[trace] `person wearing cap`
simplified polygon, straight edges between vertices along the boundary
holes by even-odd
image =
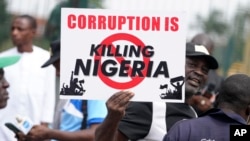
[[[193,108],[189,105],[186,102],[191,96],[198,92],[201,87],[205,84],[209,70],[218,68],[218,63],[214,57],[212,57],[204,46],[201,46],[190,43],[186,43],[186,54],[185,75],[185,103],[176,103],[154,102],[128,102],[133,97],[134,93],[130,91],[121,91],[116,93],[109,98],[106,103],[108,111],[108,114],[104,121],[97,129],[95,135],[95,141],[122,141],[133,140],[158,141],[162,140],[167,131],[179,120],[195,118],[197,117],[197,115]]]
[[[50,58],[40,67],[45,68],[49,66],[49,65],[53,65],[56,70],[56,103],[54,118],[52,125],[52,128],[55,129],[60,129],[61,118],[61,114],[63,110],[64,105],[67,103],[67,100],[59,98],[59,93],[60,69],[60,41],[59,39],[50,43],[50,51],[51,55]]]
[[[0,53],[0,56],[18,55],[21,56],[20,60],[14,65],[8,67],[4,70],[6,71],[5,76],[11,85],[12,86],[8,89],[11,94],[6,107],[0,111],[1,116],[0,119],[0,136],[1,140],[6,141],[16,141],[15,136],[8,128],[3,125],[7,122],[16,123],[16,116],[19,115],[30,118],[34,124],[40,124],[48,127],[53,121],[54,112],[55,106],[55,68],[51,66],[44,69],[41,68],[41,64],[45,62],[48,59],[50,55],[49,51],[46,50],[33,44],[33,40],[36,35],[37,25],[36,20],[34,17],[27,15],[18,15],[13,19],[11,23],[10,28],[11,39],[14,47],[8,49]]]
[[[39,125],[35,125],[28,134],[25,138],[28,140],[38,140],[53,139],[63,141],[81,141],[86,140],[90,141],[94,140],[94,136],[95,130],[104,119],[106,117],[107,111],[105,104],[105,101],[93,100],[86,100],[78,99],[70,100],[60,99],[56,108],[56,112],[54,118],[55,122],[53,125],[53,129],[46,128]],[[48,61],[45,62],[42,66],[42,69],[52,64],[56,67],[57,76],[60,76],[60,40],[56,40],[51,43],[51,56]]]
[[[212,109],[208,111],[202,116],[198,118],[194,119],[180,121],[175,124],[170,130],[166,136],[165,136],[163,141],[209,141],[230,141],[230,125],[245,125],[249,122],[250,116],[250,78],[245,74],[234,74],[225,79],[222,83],[221,88],[219,91],[218,99],[216,99],[216,108]]]
[[[4,68],[11,65],[15,64],[20,58],[20,56],[9,56],[7,57],[0,57],[0,109],[4,108],[5,106],[6,108],[8,97],[9,99],[7,88],[9,88],[10,84],[8,82],[5,78],[4,73]]]
[[[200,115],[204,112],[212,108],[213,108],[214,101],[218,92],[220,88],[220,86],[224,78],[218,74],[216,69],[212,69],[214,70],[210,70],[208,74],[208,79],[205,85],[200,91],[200,92],[192,97],[189,102],[193,106],[196,111],[198,115]],[[191,40],[191,42],[196,44],[199,45],[204,45],[207,49],[211,55],[212,55],[214,48],[214,43],[212,39],[210,38],[208,34],[202,33],[198,33],[200,34],[196,34]]]

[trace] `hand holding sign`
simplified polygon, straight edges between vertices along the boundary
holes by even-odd
[[[130,91],[120,91],[116,93],[110,97],[106,103],[108,110],[108,114],[109,112],[108,116],[113,120],[113,119],[115,120],[119,120],[124,116],[125,112],[125,110],[128,104],[130,99],[134,96],[134,93]]]

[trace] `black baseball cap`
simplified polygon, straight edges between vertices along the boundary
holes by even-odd
[[[198,58],[198,56],[203,57],[207,60],[209,67],[209,69],[217,69],[219,66],[217,60],[212,56],[211,56],[205,46],[201,45],[197,45],[193,43],[188,42],[187,44],[186,42],[186,56],[189,57],[193,57],[197,56]]]
[[[49,66],[51,64],[52,64],[57,61],[60,57],[60,39],[53,41],[50,45],[50,51],[51,55],[49,59],[49,60],[46,61],[41,67],[43,68]]]

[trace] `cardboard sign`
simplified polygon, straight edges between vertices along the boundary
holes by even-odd
[[[132,101],[157,101],[180,102],[184,102],[184,81],[186,30],[185,13],[177,12],[135,11],[122,11],[103,9],[90,9],[62,8],[61,27],[61,67],[60,98],[65,99],[97,99],[106,100],[114,93],[121,90],[132,90],[135,94]]]

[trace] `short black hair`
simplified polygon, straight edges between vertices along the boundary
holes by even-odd
[[[25,15],[27,14],[23,15],[20,15],[15,18],[20,18],[27,19],[29,22],[32,29],[36,29],[37,27],[37,23],[35,18],[29,15]]]
[[[242,74],[234,74],[225,79],[222,83],[221,88],[219,92],[218,97],[216,103],[219,105],[223,103],[227,103],[228,105],[232,105],[229,107],[234,109],[232,110],[240,110],[246,107],[250,104],[250,78],[248,75]]]

